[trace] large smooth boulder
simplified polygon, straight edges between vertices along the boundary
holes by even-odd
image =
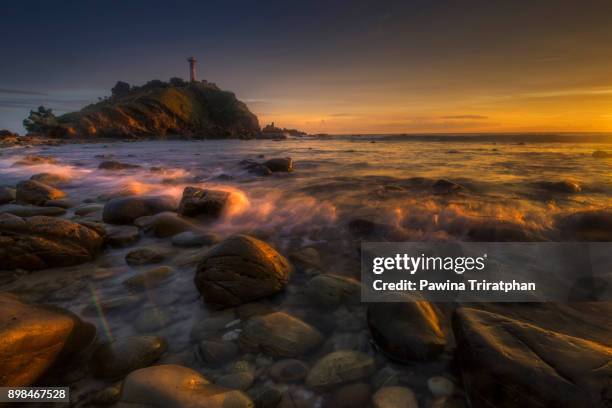
[[[174,211],[176,208],[176,200],[170,196],[158,196],[132,197],[120,197],[112,199],[105,204],[102,218],[105,223],[116,224],[132,224],[137,218],[145,216],[154,215],[166,211]]]
[[[412,361],[424,361],[433,359],[444,352],[447,341],[442,326],[440,314],[436,307],[429,302],[422,300],[411,302],[372,303],[368,305],[367,316],[367,321],[372,337],[376,343],[388,357],[401,362],[408,363]]]
[[[453,323],[458,348],[457,352],[469,400],[473,406],[515,407],[518,400],[523,407],[583,407],[607,406],[612,403],[612,348],[610,344],[610,302],[580,304],[581,311],[568,306],[548,306],[532,305],[518,309],[511,305],[507,308],[501,307],[493,311],[464,307],[457,309]],[[502,314],[505,308],[508,314]]]
[[[197,267],[195,278],[195,284],[207,303],[212,306],[221,308],[234,306],[271,295],[281,291],[285,288],[289,279],[292,269],[288,261],[267,243],[246,235],[236,235],[225,240],[211,248],[200,261]]]
[[[100,233],[93,229],[68,220],[44,216],[36,216],[24,219],[13,215],[3,214],[0,218],[0,264],[2,268],[10,270],[18,268],[29,270],[37,270],[51,267],[68,266],[90,261],[96,256],[103,244],[104,238]]]
[[[255,352],[262,352],[279,357],[294,357],[303,356],[321,344],[324,338],[317,329],[297,318],[283,312],[275,312],[266,315],[253,317],[248,321],[240,334],[239,341],[240,345],[243,350]]]
[[[164,408],[168,407],[185,408],[254,408],[255,406],[251,399],[242,391],[232,390],[212,384],[199,373],[186,367],[175,365],[159,365],[137,370],[131,373],[125,378],[122,388],[120,401],[127,404],[141,404],[145,406]]]
[[[307,283],[304,289],[304,293],[310,300],[314,306],[331,308],[336,307],[344,303],[351,304],[356,304],[360,302],[361,287],[361,283],[355,279],[333,274],[322,274],[314,277]]]
[[[29,166],[47,164],[57,164],[57,160],[55,158],[48,156],[27,155],[13,163],[12,167],[21,166]]]
[[[154,336],[133,336],[127,337],[119,338],[111,342],[101,344],[95,351],[92,358],[92,368],[96,377],[108,380],[120,379],[135,370],[146,367],[154,363],[167,349],[167,342],[162,338]]]
[[[288,157],[286,158],[273,158],[267,161],[263,164],[272,172],[291,172],[293,169],[293,163],[292,158]]]
[[[38,205],[43,205],[46,201],[58,199],[65,197],[65,193],[58,189],[34,180],[26,180],[18,183],[16,187],[16,200],[22,203]]]
[[[138,220],[137,223],[147,232],[151,233],[157,237],[164,238],[173,236],[185,232],[198,230],[198,226],[191,220],[173,212],[163,212],[158,214]]]
[[[215,219],[220,217],[226,209],[229,204],[231,193],[226,191],[204,189],[193,187],[186,187],[183,192],[183,196],[179,205],[178,212],[182,215],[189,217],[201,216]]]
[[[48,185],[52,186],[56,186],[69,183],[71,178],[63,174],[55,173],[49,173],[45,172],[43,173],[38,173],[31,176],[30,179]]]
[[[348,351],[336,351],[326,355],[316,362],[307,376],[306,383],[309,387],[319,390],[325,390],[343,384],[355,381],[369,376],[374,372],[376,367],[374,359],[370,355],[356,351]]]
[[[54,364],[67,361],[90,345],[95,336],[95,326],[83,322],[73,314],[54,307],[42,306],[22,302],[15,297],[7,294],[0,294],[0,387],[13,387],[28,386],[34,383]]]

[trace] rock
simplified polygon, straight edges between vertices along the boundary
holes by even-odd
[[[372,383],[375,389],[378,389],[384,387],[396,386],[399,382],[399,375],[396,370],[389,366],[386,366],[381,369],[373,376]]]
[[[220,340],[203,340],[198,343],[198,349],[200,357],[205,363],[217,366],[227,363],[235,358],[238,354],[238,347],[232,342]]]
[[[229,204],[231,194],[226,191],[202,189],[194,187],[186,187],[183,192],[183,196],[179,205],[178,212],[182,215],[190,217],[202,216],[215,219],[221,217]]]
[[[378,390],[374,395],[372,399],[373,408],[418,408],[418,403],[414,392],[409,388],[398,386],[394,386],[392,387],[384,387]]]
[[[179,247],[197,247],[208,246],[212,245],[217,244],[220,240],[219,236],[213,233],[188,231],[187,231],[174,235],[171,240],[172,245]]]
[[[443,377],[439,376],[435,376],[428,379],[427,384],[428,388],[434,397],[451,397],[454,392],[454,384],[449,380]]]
[[[28,166],[46,164],[58,164],[55,158],[48,156],[25,155],[26,156],[11,165],[14,167],[17,166]]]
[[[61,174],[53,173],[38,173],[31,176],[30,179],[51,186],[58,186],[64,184],[70,183],[70,177]]]
[[[0,265],[5,269],[11,270],[15,269],[36,270],[54,267],[75,265],[92,260],[102,247],[103,237],[93,229],[68,220],[42,216],[36,216],[25,219],[4,213],[0,218]]]
[[[609,342],[609,332],[610,302],[569,305],[532,305],[528,308],[510,305],[505,307],[497,306],[500,311],[506,311],[509,315],[503,315],[496,312],[465,307],[457,309],[453,319],[453,326],[457,340],[457,353],[466,386],[466,391],[472,406],[512,407],[517,400],[525,407],[542,407],[607,406],[612,400],[610,388],[612,349]]]
[[[62,199],[59,199],[47,200],[44,204],[45,207],[50,207],[61,208],[66,209],[74,207],[76,204],[74,201],[66,198]]]
[[[134,326],[137,331],[141,333],[152,333],[157,332],[167,326],[172,321],[171,317],[164,312],[158,308],[146,308],[141,311],[137,316],[134,322]]]
[[[307,248],[303,248],[290,254],[289,259],[294,266],[305,268],[310,268],[321,269],[321,259],[318,251],[315,248],[309,247]]]
[[[288,157],[286,158],[273,158],[265,162],[264,165],[272,172],[291,172],[293,169],[293,163],[292,158]]]
[[[81,315],[88,317],[96,317],[101,315],[114,315],[125,314],[133,310],[141,300],[141,299],[135,296],[121,296],[117,297],[109,298],[99,300],[96,304],[90,303],[81,310]]]
[[[367,407],[369,404],[372,393],[371,385],[364,383],[355,383],[347,385],[341,387],[334,392],[331,398],[331,402],[328,406],[331,408],[344,408]]]
[[[324,307],[337,307],[344,303],[356,304],[360,302],[361,288],[360,282],[353,279],[337,275],[329,274],[322,274],[314,277],[308,282],[304,289],[304,293],[315,306]]]
[[[112,224],[132,224],[137,218],[149,215],[154,215],[166,211],[173,211],[176,207],[176,203],[173,197],[169,196],[152,196],[148,197],[121,197],[112,199],[105,204],[103,212],[103,221]]]
[[[92,359],[92,367],[95,377],[108,380],[121,379],[131,372],[138,369],[146,367],[154,363],[167,349],[167,343],[163,338],[152,336],[135,336],[119,338],[109,343],[105,343],[99,346],[94,353]]]
[[[307,376],[306,383],[309,387],[320,390],[331,388],[346,383],[354,381],[370,376],[375,370],[375,363],[373,358],[367,354],[355,351],[336,351],[326,355],[316,362]]]
[[[146,218],[142,224],[145,231],[151,233],[157,237],[162,238],[170,237],[184,232],[197,230],[198,228],[192,221],[172,212],[163,212]]]
[[[198,340],[202,340],[207,339],[221,331],[230,323],[235,320],[235,315],[233,310],[227,311],[217,312],[212,315],[196,321],[191,331],[191,338]]]
[[[368,305],[367,316],[367,322],[373,339],[376,343],[389,358],[405,363],[413,361],[421,361],[432,360],[444,352],[447,340],[443,331],[438,310],[434,305],[425,300],[410,302],[372,303]]]
[[[245,169],[250,173],[260,176],[268,176],[272,174],[272,171],[268,167],[263,164],[257,162],[257,161],[250,159],[245,159],[238,164]]]
[[[295,383],[300,382],[306,378],[309,368],[304,362],[294,359],[285,359],[275,362],[269,369],[268,375],[275,381],[282,383]]]
[[[207,252],[198,264],[195,277],[195,284],[199,291],[204,296],[204,301],[213,307],[231,307],[277,293],[286,287],[291,271],[291,267],[288,261],[267,243],[246,235],[237,235],[229,238],[216,245]]]
[[[562,181],[551,182],[549,181],[545,181],[537,183],[537,187],[538,186],[543,189],[552,193],[577,193],[582,190],[581,186],[577,183],[572,181],[564,180]]]
[[[168,266],[159,266],[138,274],[123,281],[123,284],[130,289],[135,290],[142,290],[155,287],[160,285],[174,273],[174,269]]]
[[[58,207],[44,207],[25,205],[11,204],[7,204],[9,205],[0,206],[0,215],[5,213],[23,217],[29,217],[41,215],[48,216],[60,216],[66,214],[66,209]]]
[[[152,248],[139,248],[131,251],[125,256],[126,264],[133,266],[137,266],[149,264],[159,263],[163,261],[168,257],[169,253],[168,251],[158,248],[150,247]]]
[[[277,389],[269,386],[261,385],[250,388],[247,393],[254,402],[257,408],[277,408],[280,401],[282,397],[282,393]]]
[[[95,335],[95,327],[89,323],[85,323],[76,316],[59,308],[23,303],[15,297],[5,293],[0,293],[0,387],[19,387],[32,385],[54,364],[58,364],[69,361],[93,342]]]
[[[186,367],[175,365],[159,365],[136,370],[127,376],[123,384],[120,401],[124,403],[139,404],[162,408],[170,407],[185,408],[255,408],[254,404],[248,396],[241,391],[231,390],[212,384],[197,372]]]
[[[457,192],[463,189],[463,186],[448,180],[442,179],[438,179],[432,186],[436,194],[448,194],[452,193]]]
[[[278,357],[293,357],[302,356],[321,344],[323,340],[321,333],[313,327],[299,319],[283,312],[276,312],[265,315],[253,317],[247,321],[240,335],[239,340],[240,345],[244,350],[251,351],[260,351]]]
[[[16,198],[16,190],[12,188],[6,187],[0,187],[0,205],[9,203],[15,200]]]
[[[91,399],[91,403],[98,405],[103,405],[103,406],[115,404],[119,400],[121,393],[121,382],[118,382],[100,390],[93,395]]]
[[[85,216],[87,215],[98,211],[102,211],[104,207],[104,205],[93,203],[95,204],[87,204],[79,207],[75,209],[75,214],[79,216]]]
[[[592,157],[601,159],[604,158],[612,158],[612,153],[610,153],[605,151],[597,150],[592,153]]]
[[[229,374],[223,375],[217,379],[216,384],[228,388],[242,390],[247,390],[252,385],[255,378],[255,369],[248,361],[237,361],[232,367]]]
[[[59,199],[65,197],[65,193],[60,190],[42,183],[32,180],[26,180],[18,183],[16,187],[16,202],[38,205],[43,205],[48,200]]]
[[[105,228],[106,232],[106,236],[108,244],[113,247],[123,247],[128,246],[132,244],[140,239],[140,234],[139,229],[133,226],[117,225],[112,225]]]
[[[606,210],[583,211],[564,216],[559,218],[556,223],[557,228],[565,237],[576,240],[585,241],[612,241],[612,211]]]
[[[142,166],[126,163],[122,163],[117,161],[111,160],[107,160],[109,161],[105,161],[101,162],[98,166],[98,169],[111,170],[119,170],[132,169],[139,168]]]

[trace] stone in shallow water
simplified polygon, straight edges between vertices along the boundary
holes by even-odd
[[[140,404],[162,408],[170,407],[185,408],[254,408],[255,406],[251,399],[242,391],[232,390],[212,384],[197,372],[186,367],[174,365],[161,365],[141,369],[130,373],[126,378],[123,385],[120,401],[126,403]]]
[[[444,352],[447,340],[442,328],[440,314],[434,304],[421,300],[412,302],[398,303],[373,303],[368,305],[367,316],[367,322],[375,342],[389,357],[400,362],[423,361],[434,359]]]
[[[213,339],[209,340],[203,340],[198,345],[199,354],[204,363],[214,365],[222,365],[234,359],[238,354],[238,347],[232,342],[219,339]]]
[[[148,308],[141,311],[137,316],[134,322],[134,326],[137,331],[141,333],[155,333],[167,326],[172,322],[172,317],[163,311],[157,308]]]
[[[370,376],[375,370],[375,363],[373,358],[367,354],[361,352],[351,351],[337,351],[328,354],[316,362],[307,376],[306,383],[309,387],[316,389],[325,389],[361,379]]]
[[[224,330],[228,324],[235,320],[235,314],[233,310],[229,310],[227,311],[217,312],[210,316],[205,317],[195,322],[190,334],[193,339],[198,340],[206,339]]]
[[[275,362],[269,369],[268,374],[274,381],[284,383],[293,383],[302,381],[308,375],[309,367],[304,362],[294,359],[285,359]]]
[[[64,199],[59,199],[47,200],[43,205],[46,207],[57,207],[66,209],[74,207],[76,204],[74,201],[66,198],[62,198]]]
[[[309,247],[307,248],[303,248],[290,254],[289,259],[295,266],[305,268],[303,269],[310,268],[321,269],[321,260],[319,252],[315,248]]]
[[[372,387],[368,384],[364,383],[355,383],[340,387],[339,389],[334,392],[331,398],[331,407],[336,408],[344,408],[367,407],[370,401],[372,391]]]
[[[66,214],[66,209],[58,207],[42,207],[29,205],[10,204],[6,205],[0,206],[0,214],[5,214],[3,213],[11,214],[22,217],[43,216],[60,216]]]
[[[428,378],[427,385],[430,391],[434,397],[449,397],[453,395],[454,389],[454,385],[451,381],[446,378],[439,376]]]
[[[415,395],[413,391],[406,387],[395,386],[391,387],[384,387],[378,390],[374,395],[372,399],[373,407],[376,408],[418,408],[418,403]]]
[[[84,216],[98,211],[102,211],[105,205],[92,203],[93,204],[89,204],[81,206],[75,209],[75,214],[79,216]]]
[[[608,210],[594,210],[592,211],[582,211],[560,217],[556,222],[556,226],[564,237],[574,240],[589,241],[612,241],[612,211]]]
[[[16,201],[23,203],[38,205],[42,205],[49,200],[59,199],[65,197],[65,193],[57,188],[44,184],[34,180],[26,180],[18,183],[16,187]]]
[[[172,245],[179,247],[199,247],[213,245],[219,242],[220,240],[219,236],[213,233],[188,231],[184,231],[186,232],[179,233],[173,236],[171,240]]]
[[[265,162],[264,165],[273,172],[289,172],[293,171],[293,160],[289,157],[285,158],[273,158]]]
[[[159,286],[174,273],[174,268],[167,266],[159,266],[133,276],[123,281],[123,284],[127,287],[133,290],[142,290]]]
[[[255,368],[248,362],[243,360],[235,362],[230,369],[230,373],[223,375],[217,379],[216,384],[228,388],[243,390],[247,389],[252,385],[255,378]]]
[[[45,184],[52,186],[58,186],[64,184],[70,183],[70,177],[61,174],[53,173],[48,173],[38,173],[31,176],[30,179]]]
[[[132,266],[137,266],[149,264],[159,263],[165,260],[170,254],[170,252],[164,249],[151,247],[152,248],[139,248],[129,252],[125,257],[126,263]]]
[[[110,314],[124,314],[133,311],[136,306],[143,301],[141,297],[134,296],[130,295],[131,296],[122,296],[102,299],[92,298],[92,302],[86,306],[81,310],[81,315],[88,317],[92,317]]]
[[[119,161],[107,160],[109,161],[105,161],[101,162],[98,166],[98,169],[111,170],[119,170],[132,169],[139,168],[142,166],[127,163],[117,162]]]
[[[310,300],[314,306],[333,308],[345,303],[354,304],[359,303],[361,291],[361,283],[351,278],[332,274],[322,274],[314,277],[307,283],[304,289],[304,293]]]
[[[147,197],[123,197],[113,198],[105,204],[103,212],[103,221],[112,224],[132,224],[138,218],[145,216],[154,215],[166,211],[174,211],[176,208],[176,200],[170,196],[151,196]]]
[[[186,187],[183,192],[183,196],[179,205],[178,212],[182,215],[189,217],[203,216],[213,218],[219,218],[226,209],[229,204],[231,193],[225,191],[204,189],[193,187]]]
[[[22,158],[14,163],[13,163],[12,167],[21,166],[28,166],[44,164],[56,164],[57,160],[50,156],[27,155]]]
[[[239,341],[240,345],[244,350],[251,351],[260,351],[274,356],[285,357],[291,357],[302,356],[321,344],[324,338],[319,331],[313,327],[299,319],[283,312],[276,312],[266,315],[253,317],[246,323],[240,335]]]
[[[142,227],[147,233],[151,233],[157,237],[164,238],[173,236],[184,232],[198,229],[198,226],[193,223],[192,221],[173,212],[163,212],[158,214],[148,217],[141,223]],[[141,219],[135,221],[137,222]]]
[[[257,408],[277,408],[282,397],[282,393],[277,389],[273,387],[265,385],[261,385],[250,388],[247,393],[254,402]]]
[[[100,345],[95,351],[92,358],[92,367],[95,377],[110,380],[122,378],[133,371],[150,365],[156,361],[167,349],[167,343],[163,338],[152,336],[132,336],[117,339],[111,342]]]
[[[283,290],[286,286],[292,269],[288,261],[267,243],[246,235],[236,235],[225,240],[211,248],[200,261],[196,269],[195,284],[199,291],[210,306],[219,308],[234,306],[271,295]]]

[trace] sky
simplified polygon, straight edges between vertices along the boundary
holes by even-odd
[[[139,85],[151,79],[188,78],[187,56],[198,58],[198,76],[234,92],[259,117],[261,125],[273,121],[280,127],[297,128],[313,133],[582,132],[612,132],[612,0],[543,0],[533,1],[509,0],[431,0],[375,1],[349,0],[268,1],[262,0],[186,1],[125,0],[121,1],[20,1],[4,1],[0,13],[0,127],[23,132],[21,122],[30,110],[42,104],[59,113],[75,110],[110,93],[110,89],[118,79]]]

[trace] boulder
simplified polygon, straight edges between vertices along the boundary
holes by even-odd
[[[610,153],[606,151],[597,150],[592,153],[592,157],[595,158],[601,159],[608,158],[612,158],[612,153]]]
[[[335,387],[339,385],[355,381],[370,376],[375,370],[375,362],[373,358],[367,354],[355,351],[336,351],[326,355],[316,362],[310,371],[305,382],[308,386],[317,390],[323,390]]]
[[[342,386],[333,393],[329,406],[335,408],[345,408],[368,407],[369,405],[372,394],[372,387],[368,384],[359,382]]]
[[[101,162],[98,166],[98,169],[111,170],[119,170],[132,169],[139,168],[142,166],[126,163],[124,163],[112,160],[107,160],[109,161],[105,161]]]
[[[232,361],[238,354],[238,347],[233,342],[225,341],[221,339],[213,339],[209,340],[203,340],[198,343],[198,349],[199,355],[203,362],[215,366],[221,365]]]
[[[322,274],[314,277],[307,283],[304,289],[304,293],[310,300],[314,306],[323,307],[337,307],[344,303],[355,304],[360,302],[361,288],[361,283],[351,278],[332,274]]]
[[[74,201],[67,198],[61,198],[63,199],[59,199],[47,200],[44,204],[45,207],[51,207],[67,209],[74,207],[76,204]]]
[[[537,183],[537,186],[549,192],[554,193],[577,193],[582,190],[581,186],[577,182],[566,180],[560,181],[545,181]]]
[[[289,157],[285,158],[273,158],[265,162],[264,165],[266,167],[272,172],[289,172],[293,171],[293,163],[292,158]]]
[[[229,204],[231,193],[226,191],[203,189],[192,187],[186,187],[183,192],[183,196],[179,205],[178,212],[182,215],[190,217],[200,216],[215,219],[221,217]]]
[[[132,244],[140,239],[140,233],[139,229],[133,226],[119,225],[111,225],[105,227],[107,243],[113,247],[123,247],[128,246]]]
[[[293,252],[289,255],[289,259],[294,266],[303,268],[305,269],[310,268],[321,269],[322,264],[320,254],[315,248],[311,247],[307,247]]]
[[[87,204],[80,206],[74,210],[76,216],[85,216],[95,212],[102,211],[104,207],[105,206],[101,204],[91,203],[92,204]]]
[[[185,408],[254,408],[255,406],[251,399],[241,391],[233,390],[210,384],[208,380],[197,372],[186,367],[175,365],[159,365],[137,370],[129,374],[123,383],[120,401],[129,404],[140,404],[152,407],[164,408],[168,407]]]
[[[197,247],[208,246],[216,244],[220,241],[219,235],[212,233],[208,232],[202,232],[187,231],[174,235],[171,240],[172,245],[179,247]]]
[[[55,158],[48,156],[26,155],[26,156],[17,161],[18,162],[13,163],[12,167],[21,166],[28,166],[46,164],[58,164]]]
[[[276,312],[260,316],[256,316],[248,320],[240,334],[239,341],[240,345],[243,350],[255,352],[259,351],[278,357],[296,357],[305,355],[321,344],[323,340],[323,336],[317,329],[295,317],[283,312]]]
[[[463,190],[463,186],[451,181],[443,179],[440,179],[433,183],[432,187],[435,194],[449,194],[457,192]]]
[[[234,306],[271,295],[281,291],[286,287],[292,269],[288,261],[267,243],[246,235],[237,235],[229,238],[216,245],[207,252],[198,264],[195,277],[195,285],[203,296],[205,302],[214,307],[229,307]]]
[[[143,219],[141,225],[145,231],[151,233],[157,237],[162,238],[171,237],[183,232],[196,230],[199,228],[192,221],[173,212],[163,212]]]
[[[583,241],[612,241],[612,211],[606,210],[590,210],[588,211],[582,211],[561,217],[557,220],[556,225],[559,230],[566,238]]]
[[[373,395],[372,402],[373,408],[418,408],[418,403],[415,395],[413,391],[407,387],[395,386],[390,387],[384,387],[380,389]]]
[[[29,217],[41,215],[48,216],[60,216],[66,214],[66,209],[58,207],[43,207],[27,205],[11,204],[0,206],[0,214],[10,214],[21,217]]]
[[[173,211],[176,207],[176,202],[174,198],[170,196],[160,196],[138,197],[131,196],[129,197],[120,197],[112,199],[105,204],[103,212],[103,221],[112,224],[132,224],[137,218],[150,215],[154,215],[166,211]]]
[[[123,281],[123,284],[130,289],[135,290],[142,290],[158,286],[166,280],[174,273],[174,269],[168,266],[159,266],[133,276]]]
[[[440,313],[434,305],[424,300],[410,302],[372,303],[368,305],[367,314],[367,322],[374,341],[388,357],[399,362],[408,363],[412,361],[421,361],[432,360],[444,352],[447,340],[442,327]]]
[[[92,260],[102,247],[103,237],[96,231],[83,225],[68,220],[42,216],[36,216],[25,219],[11,215],[5,214],[0,216],[0,265],[5,269],[17,269],[36,270],[54,267],[75,265]]]
[[[65,197],[65,193],[62,191],[53,187],[34,180],[26,180],[18,183],[16,187],[16,201],[23,203],[38,205],[42,205],[49,200],[59,199]]]
[[[255,369],[249,361],[242,360],[234,363],[231,367],[228,374],[223,375],[217,378],[215,384],[228,388],[242,390],[247,390],[253,383],[255,379]]]
[[[167,349],[167,342],[162,338],[154,336],[135,336],[119,338],[109,343],[101,344],[95,351],[92,358],[92,369],[96,377],[101,379],[110,380],[121,379],[131,372],[138,369],[146,367],[154,363]]]
[[[126,264],[133,266],[137,266],[149,264],[159,263],[168,258],[169,252],[163,249],[159,248],[152,247],[150,248],[139,248],[131,251],[125,256]]]
[[[53,173],[38,173],[31,176],[30,179],[48,185],[52,186],[56,186],[66,184],[70,181],[70,177],[61,174]]]
[[[270,366],[268,374],[274,381],[282,383],[295,383],[300,382],[305,379],[309,371],[309,367],[302,361],[294,359],[284,359],[276,362],[271,366]]]
[[[6,187],[0,187],[0,205],[9,203],[15,200],[16,198],[16,190],[12,188]]]
[[[73,314],[58,308],[25,303],[10,295],[4,293],[0,295],[0,387],[18,387],[29,386],[35,383],[54,363],[59,364],[63,361],[67,361],[90,345],[95,336],[95,327],[88,323],[83,322]]]
[[[612,376],[612,348],[609,343],[610,323],[610,302],[601,302],[601,305],[584,303],[576,306],[583,309],[578,315],[578,309],[563,305],[532,305],[528,307],[498,307],[499,311],[509,311],[508,315],[467,307],[457,309],[453,319],[453,326],[457,340],[457,353],[466,386],[465,390],[473,406],[515,407],[518,400],[525,407],[584,407],[606,406],[612,404],[612,390],[610,380]],[[586,337],[576,337],[577,333]]]

